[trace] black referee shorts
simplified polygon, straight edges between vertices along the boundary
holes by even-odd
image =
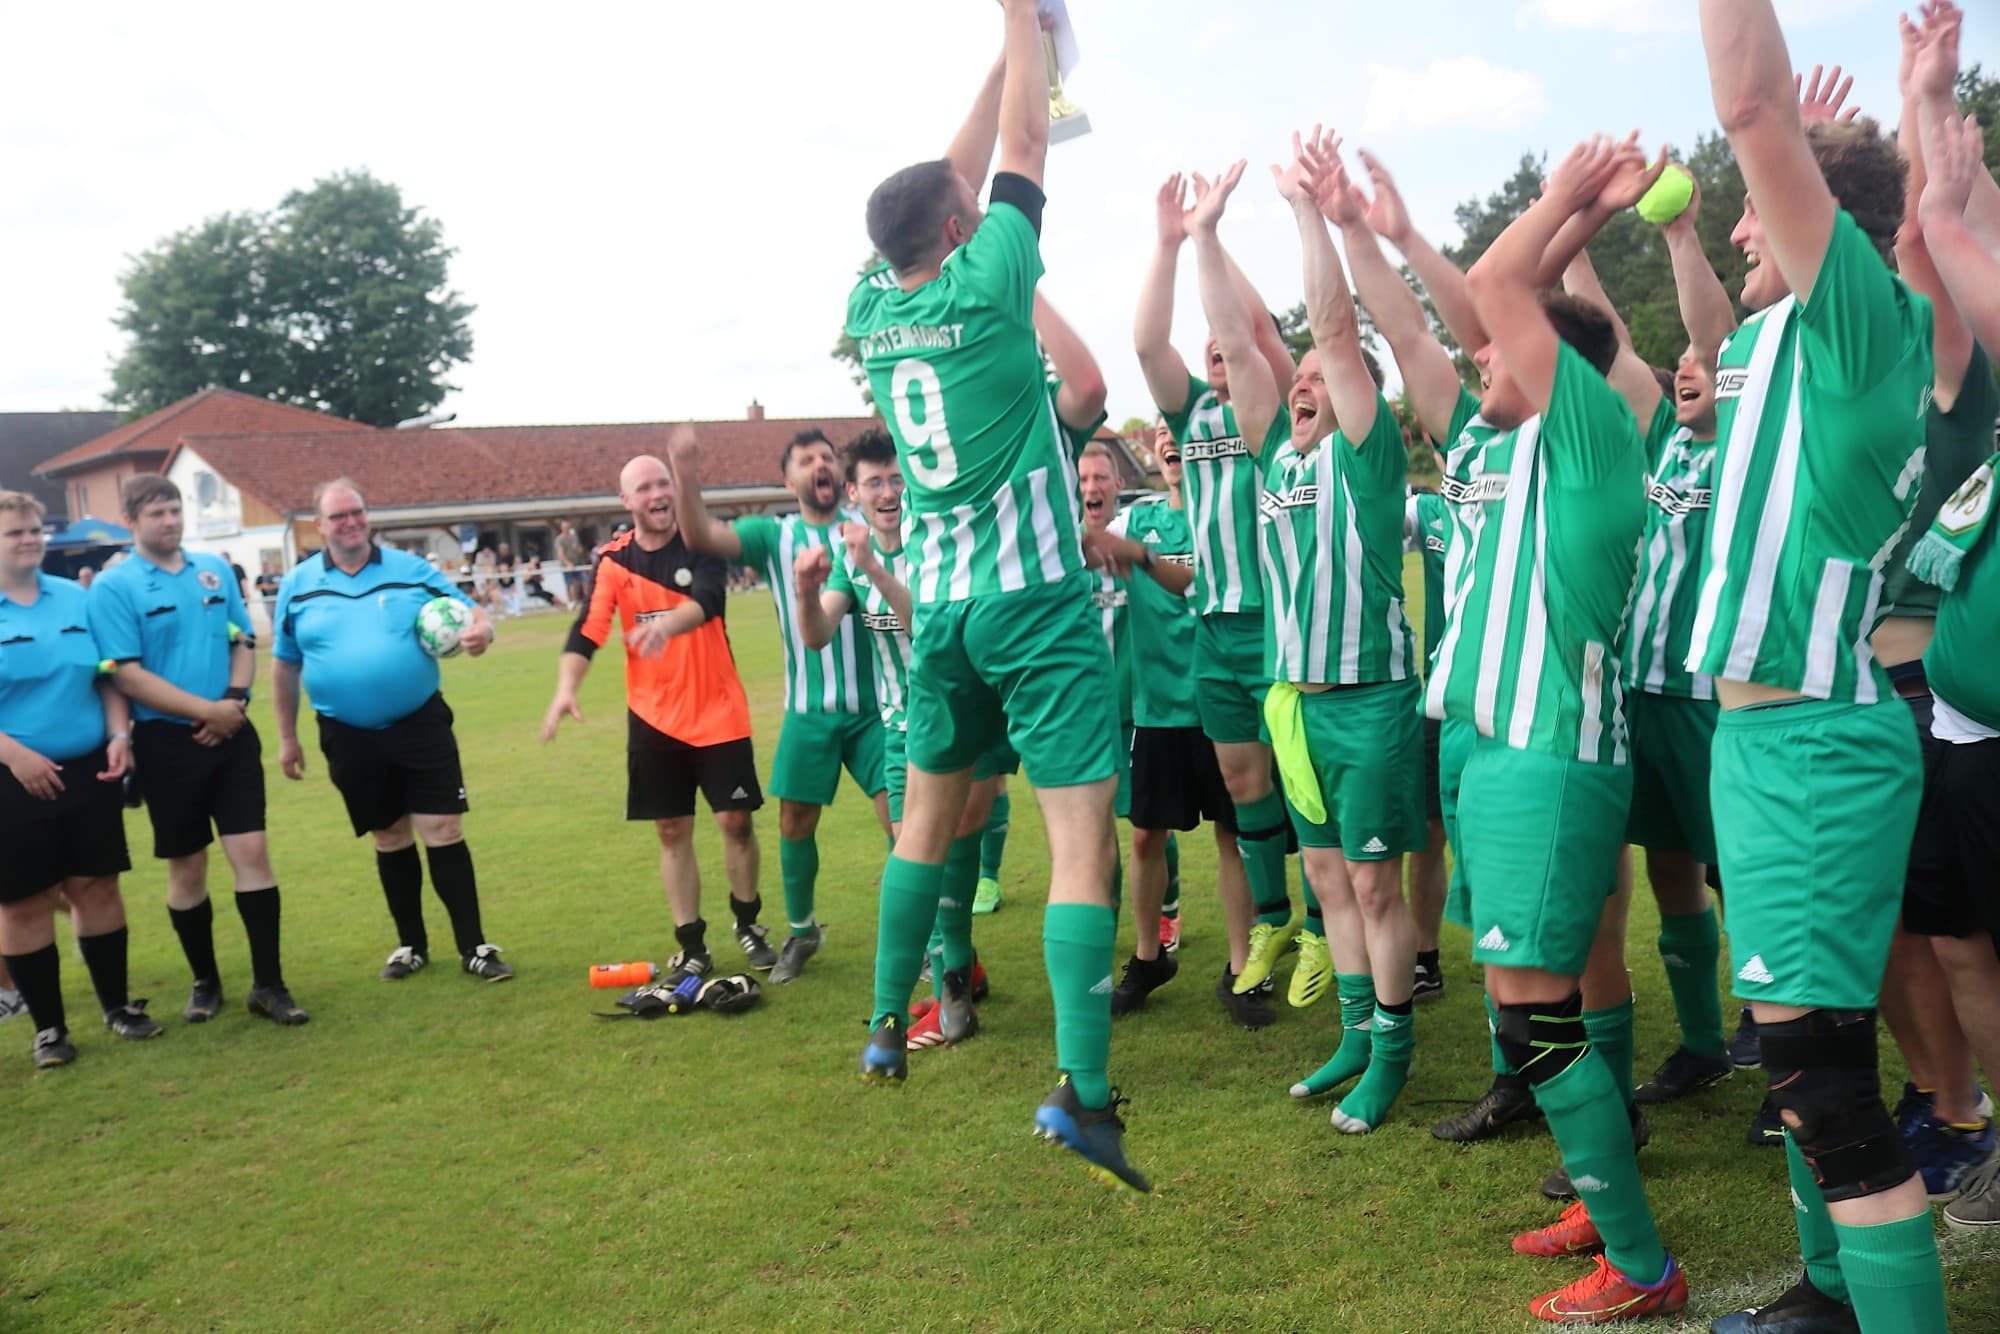
[[[1135,728],[1132,741],[1130,823],[1136,829],[1189,831],[1206,820],[1234,834],[1236,830],[1235,808],[1222,777],[1213,744],[1199,726],[1183,728]]]
[[[628,710],[628,793],[626,819],[659,821],[693,815],[697,787],[713,812],[757,810],[763,803],[752,745],[748,737],[707,746],[693,746],[664,734]]]
[[[1930,700],[1926,697],[1917,713],[1923,736],[1925,778],[1919,817],[1912,845],[1903,906],[1904,929],[1917,935],[1965,937],[1985,931],[2000,943],[2000,886],[1994,882],[1994,868],[2000,865],[2000,738],[1959,744],[1939,740],[1929,735]]]
[[[154,831],[154,857],[167,859],[189,856],[209,846],[215,834],[227,836],[261,832],[266,828],[266,808],[260,737],[249,721],[221,746],[207,747],[195,742],[193,725],[162,719],[137,721],[133,728],[133,750],[137,781]]]
[[[0,870],[0,903],[20,902],[55,887],[67,879],[116,875],[131,869],[123,820],[122,784],[97,780],[108,763],[102,747],[87,755],[58,763],[63,789],[51,802],[31,797],[9,770],[0,765]]]
[[[407,815],[455,815],[470,809],[450,709],[439,692],[410,714],[380,729],[358,728],[319,714],[320,747],[328,766],[329,777],[342,795],[355,835],[391,828]]]

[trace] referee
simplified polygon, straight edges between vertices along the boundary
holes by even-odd
[[[514,972],[483,935],[473,861],[459,819],[468,806],[451,711],[441,695],[439,666],[418,644],[415,627],[420,608],[439,596],[468,601],[434,566],[410,553],[374,545],[364,499],[352,481],[337,479],[316,488],[314,522],[325,548],[291,570],[281,585],[274,619],[273,698],[280,736],[279,764],[288,779],[301,779],[306,761],[296,733],[301,683],[310,697],[330,778],[344,799],[355,834],[373,833],[380,880],[401,941],[379,976],[398,981],[427,966],[430,951],[422,911],[423,870],[414,842],[424,843],[434,890],[447,909],[464,972],[490,982],[506,981]],[[459,641],[475,657],[492,643],[493,626],[483,610],[472,607],[472,622]]]
[[[191,1024],[214,1019],[223,1003],[207,880],[211,826],[234,873],[235,901],[248,937],[254,979],[246,1004],[251,1014],[291,1027],[309,1020],[285,987],[280,964],[280,899],[265,836],[266,805],[260,738],[246,717],[255,660],[241,582],[225,560],[183,549],[183,500],[176,484],[159,474],[129,476],[121,490],[122,508],[136,538],[132,556],[101,574],[87,595],[91,630],[106,659],[116,664],[116,687],[133,702],[135,766],[154,832],[154,856],[168,861],[168,911],[194,979],[183,1017]]]
[[[157,1037],[163,1029],[127,996],[127,932],[117,876],[129,868],[119,782],[131,763],[127,702],[113,688],[96,684],[100,654],[88,626],[85,593],[76,583],[40,572],[45,546],[40,502],[20,492],[0,491],[0,849],[0,953],[37,1027],[31,1053],[37,1069],[66,1065],[77,1057],[67,1032],[53,922],[63,896],[72,907],[78,944],[111,1032],[132,1040]]]

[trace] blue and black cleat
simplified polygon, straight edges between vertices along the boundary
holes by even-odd
[[[908,1071],[904,1019],[896,1014],[879,1019],[871,1030],[869,1041],[862,1052],[859,1072],[862,1082],[881,1085],[900,1085],[906,1080]]]
[[[1117,1110],[1127,1102],[1114,1089],[1105,1108],[1084,1109],[1066,1072],[1034,1116],[1037,1134],[1084,1157],[1092,1176],[1116,1190],[1149,1194],[1151,1183],[1126,1161],[1122,1147],[1124,1123]]]

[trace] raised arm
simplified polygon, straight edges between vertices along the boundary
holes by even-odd
[[[1743,175],[1746,188],[1772,253],[1764,259],[1776,263],[1791,292],[1808,305],[1831,237],[1837,208],[1805,137],[1791,63],[1771,0],[1700,0],[1701,25],[1716,113]]]
[[[1286,392],[1296,371],[1296,366],[1289,348],[1285,343],[1267,305],[1251,281],[1226,249],[1222,256],[1231,284],[1250,316],[1255,337],[1257,353],[1269,369],[1281,396]]]
[[[1033,326],[1061,383],[1055,404],[1057,414],[1064,424],[1078,431],[1091,429],[1102,418],[1108,393],[1103,375],[1091,352],[1081,338],[1037,290],[1034,297]]]
[[[1040,187],[1043,181],[1048,143],[1049,84],[1037,0],[1002,0],[1005,26],[1004,47],[1004,73],[998,111],[998,170],[1023,177]]]
[[[997,139],[1002,87],[1006,66],[1004,51],[987,75],[965,121],[946,152],[946,158],[970,186],[975,197],[980,194],[990,169]]]
[[[1967,224],[1965,217],[1979,177],[1991,180],[1982,163],[1983,137],[1976,119],[1969,116],[1960,121],[1956,117],[1926,136],[1928,180],[1920,203],[1920,219],[1936,269],[1975,337],[1988,347],[2000,347],[2000,258],[1983,245]]]
[[[1667,160],[1667,148],[1663,145],[1656,160],[1645,171],[1627,169],[1614,176],[1600,195],[1568,219],[1544,253],[1537,275],[1538,286],[1551,289],[1562,282],[1572,264],[1614,215],[1634,205],[1664,170]],[[1637,134],[1635,130],[1620,148],[1636,150]]]
[[[1651,368],[1636,353],[1627,327],[1604,289],[1586,252],[1579,252],[1570,262],[1563,276],[1563,286],[1567,292],[1600,307],[1610,318],[1618,343],[1616,358],[1607,375],[1608,382],[1624,397],[1636,420],[1643,423],[1650,420],[1663,395]]]
[[[1681,319],[1692,346],[1711,368],[1721,345],[1737,325],[1734,305],[1703,250],[1695,224],[1702,198],[1699,182],[1695,180],[1690,202],[1680,215],[1660,227],[1673,271]]]
[[[848,524],[843,526],[842,537],[849,555],[854,564],[882,594],[890,609],[909,634],[913,625],[913,599],[908,588],[877,556],[869,534],[864,525]]]
[[[1934,125],[1927,136],[1922,127],[1926,110],[1918,94],[1915,71],[1922,36],[1905,15],[1898,18],[1903,52],[1898,75],[1903,104],[1898,130],[1898,145],[1908,166],[1905,214],[1896,239],[1897,271],[1907,286],[1932,300],[1933,313],[1934,398],[1941,410],[1949,411],[1955,403],[1971,359],[1973,337],[1932,259],[1920,219],[1921,199],[1928,179],[1924,157],[1926,140],[1938,144],[1942,127]]]
[[[1287,167],[1271,167],[1280,194],[1292,208],[1300,236],[1307,317],[1338,429],[1352,447],[1361,445],[1373,429],[1381,395],[1363,359],[1355,305],[1316,195],[1315,161],[1338,157],[1339,138],[1323,138],[1315,128],[1312,158],[1296,132],[1293,136],[1293,160]]]
[[[1925,7],[1917,34],[1911,79],[1915,87],[1921,113],[1920,124],[1927,137],[1948,118],[1956,118],[1955,86],[1959,68],[1959,39],[1963,13],[1951,0],[1930,0]],[[1989,175],[1973,182],[1963,223],[1992,253],[2000,253],[2000,186]]]
[[[1258,350],[1255,319],[1232,277],[1232,267],[1216,233],[1228,197],[1240,180],[1246,163],[1238,161],[1212,183],[1197,174],[1195,178],[1196,203],[1190,217],[1190,231],[1196,251],[1199,282],[1204,311],[1228,372],[1231,405],[1244,443],[1253,455],[1258,454],[1280,407],[1281,388],[1275,383],[1272,368]]]
[[[1470,355],[1490,340],[1466,289],[1465,275],[1415,229],[1393,179],[1381,162],[1364,149],[1358,153],[1367,170],[1375,196],[1367,217],[1373,230],[1397,248],[1424,287],[1451,337]]]
[[[1186,407],[1189,376],[1185,362],[1171,342],[1178,254],[1186,236],[1184,219],[1186,182],[1178,172],[1162,185],[1156,197],[1157,240],[1142,282],[1135,321],[1134,338],[1140,368],[1153,401],[1162,413],[1176,414]]]
[[[793,573],[800,634],[805,647],[813,651],[821,650],[835,638],[839,622],[847,613],[851,604],[847,595],[825,588],[831,569],[831,552],[825,546],[813,546],[802,550],[795,561]]]
[[[688,548],[736,560],[742,556],[742,542],[731,526],[715,519],[707,509],[701,487],[703,463],[701,446],[691,425],[684,423],[675,426],[670,434],[667,448],[674,481],[676,520]]]

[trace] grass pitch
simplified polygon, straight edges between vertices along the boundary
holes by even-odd
[[[914,1053],[906,1089],[867,1090],[853,1076],[868,1010],[882,837],[865,801],[848,785],[822,823],[819,913],[829,940],[804,977],[746,1016],[598,1022],[613,995],[586,987],[589,964],[668,956],[674,948],[649,828],[624,823],[621,658],[603,653],[582,697],[587,722],[545,748],[536,739],[566,621],[548,616],[506,623],[492,654],[446,667],[474,808],[467,819],[489,934],[520,972],[511,984],[485,985],[454,971],[442,907],[426,903],[440,962],[400,985],[374,976],[394,942],[367,843],[351,838],[311,740],[307,780],[288,784],[268,761],[273,855],[285,893],[286,977],[313,1023],[291,1031],[246,1016],[247,952],[223,882],[215,931],[230,1005],[206,1028],[178,1021],[187,983],[142,814],[131,816],[132,985],[169,1025],[162,1041],[123,1044],[97,1026],[86,975],[64,940],[64,978],[80,1063],[35,1075],[25,1019],[0,1027],[0,1329],[615,1328],[688,1321],[721,1327],[1507,1330],[1534,1328],[1524,1304],[1588,1265],[1516,1257],[1507,1238],[1556,1215],[1533,1187],[1557,1156],[1539,1129],[1464,1148],[1434,1141],[1427,1125],[1475,1098],[1489,1082],[1484,1018],[1464,932],[1445,928],[1446,998],[1419,1011],[1415,1077],[1386,1127],[1359,1139],[1332,1131],[1327,1100],[1296,1104],[1284,1090],[1330,1051],[1338,1013],[1330,1000],[1253,1035],[1231,1028],[1211,992],[1224,956],[1207,836],[1185,839],[1182,975],[1116,1029],[1112,1076],[1131,1096],[1127,1150],[1158,1187],[1136,1203],[1099,1189],[1074,1159],[1031,1138],[1030,1115],[1056,1076],[1039,938],[1046,849],[1027,784],[1017,778],[1004,910],[975,926],[994,984],[979,1038],[961,1048]],[[1781,1155],[1742,1144],[1762,1081],[1747,1074],[1651,1116],[1655,1139],[1640,1157],[1663,1233],[1690,1273],[1698,1322],[1789,1285],[1797,1260]],[[781,670],[769,600],[757,593],[732,599],[730,623],[767,765],[778,733]],[[1675,1040],[1644,887],[1631,931],[1641,1078]],[[1945,1238],[1955,1329],[2000,1329],[1995,1242]],[[701,845],[712,949],[733,967],[717,838],[702,816]],[[773,807],[760,815],[767,921],[782,922]],[[254,708],[270,757],[276,749],[265,696]],[[1886,1041],[1884,1079],[1902,1078]]]

